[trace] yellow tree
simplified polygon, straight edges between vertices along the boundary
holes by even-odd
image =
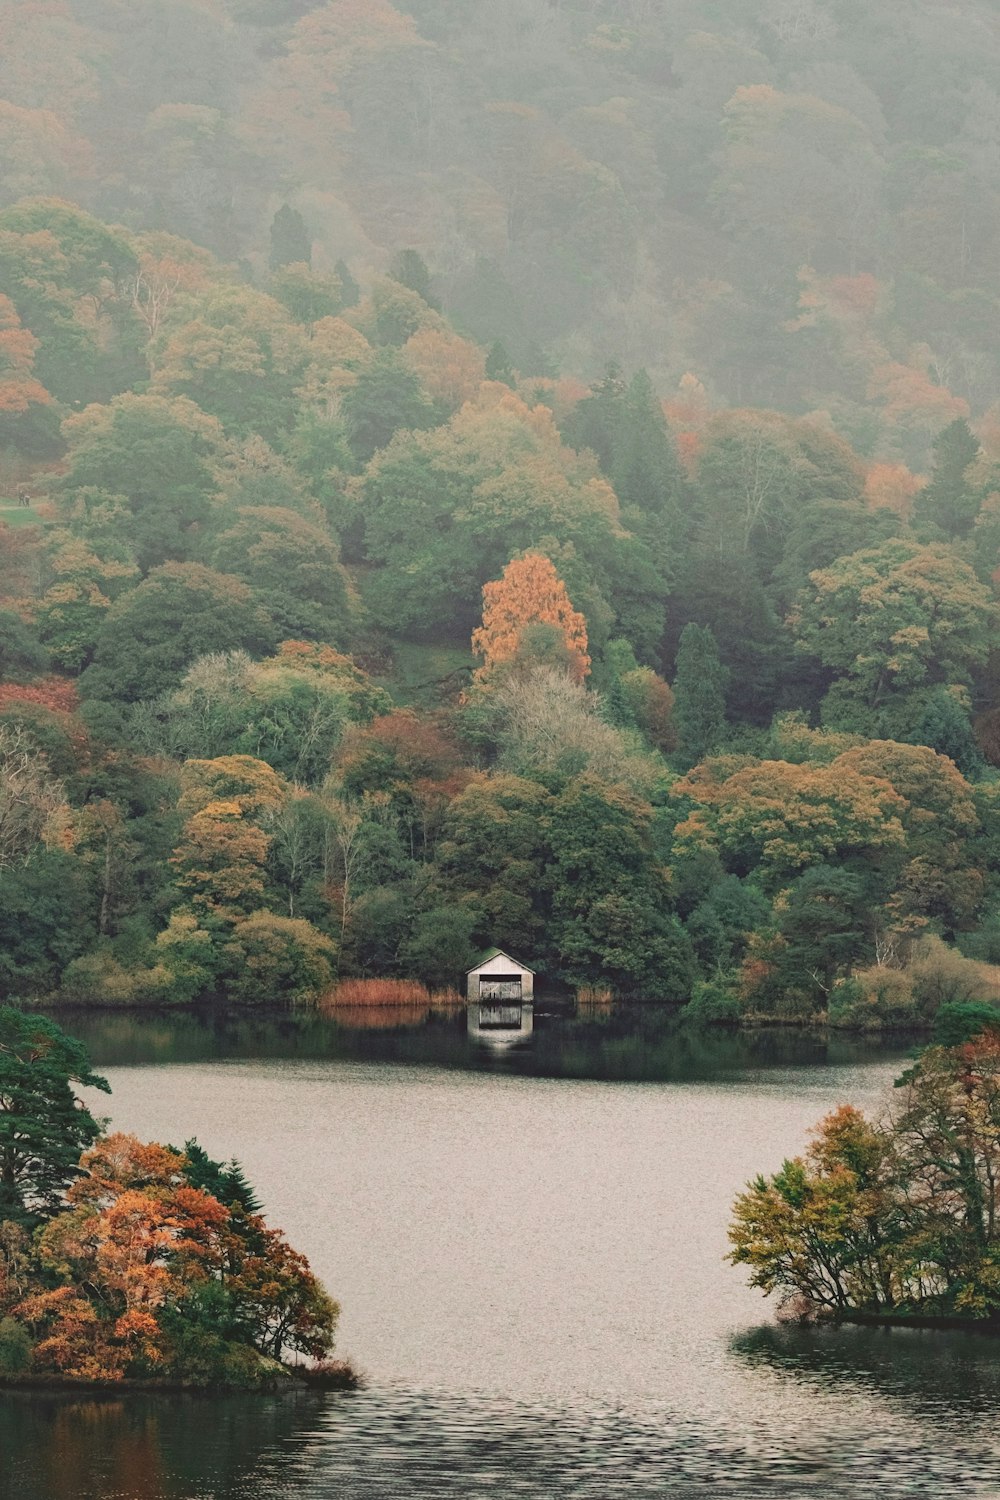
[[[501,579],[484,584],[483,624],[473,632],[472,649],[484,657],[484,663],[475,676],[485,678],[496,666],[514,659],[522,645],[526,630],[533,626],[549,626],[558,631],[565,650],[569,672],[575,681],[582,682],[591,669],[585,617],[573,609],[564,584],[550,559],[539,553],[530,552],[508,563]]]

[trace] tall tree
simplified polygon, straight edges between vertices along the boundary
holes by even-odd
[[[691,622],[683,629],[678,649],[674,682],[673,720],[680,752],[692,764],[720,745],[726,733],[725,696],[729,673],[720,660],[712,629]]]
[[[952,421],[936,438],[933,446],[934,462],[931,478],[927,485],[916,494],[913,504],[914,521],[918,526],[951,539],[969,536],[980,508],[983,494],[970,475],[970,471],[980,453],[980,446],[965,418]]]
[[[7,1006],[0,1008],[0,1217],[30,1226],[60,1210],[66,1190],[75,1178],[80,1153],[99,1137],[101,1126],[74,1095],[73,1083],[110,1092],[108,1082],[92,1071],[84,1047],[51,1021]]]
[[[303,216],[286,202],[276,211],[270,227],[270,241],[269,264],[272,271],[291,264],[311,265],[312,243]]]
[[[484,585],[483,624],[473,633],[473,651],[484,656],[484,664],[479,670],[478,676],[487,676],[498,666],[515,658],[527,628],[533,625],[552,625],[559,631],[569,672],[575,681],[582,681],[589,671],[591,659],[587,653],[587,632],[585,618],[572,607],[566,588],[550,559],[538,553],[528,553],[509,562],[501,579]]]

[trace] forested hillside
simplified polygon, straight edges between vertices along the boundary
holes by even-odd
[[[693,1004],[705,1017],[829,1015],[847,1025],[927,1020],[943,1001],[990,996],[1000,947],[1000,672],[996,649],[1000,517],[996,237],[1000,189],[1000,22],[986,5],[869,7],[847,1],[415,4],[406,15],[377,0],[337,0],[315,11],[292,0],[52,0],[0,12],[0,584],[0,995],[120,1003],[309,998],[346,974],[452,981],[482,945],[508,946],[553,980]]]
[[[995,247],[1000,231],[1000,19],[991,0],[909,0],[877,5],[851,0],[422,0],[398,10],[384,0],[340,0],[314,9],[303,0],[5,0],[0,26],[0,202],[32,194],[66,194],[104,220],[186,237],[260,276],[268,269],[272,216],[286,200],[301,215],[318,270],[385,268],[393,252],[415,247],[431,267],[433,291],[459,329],[487,345],[500,336],[521,369],[594,378],[608,358],[648,368],[665,396],[691,371],[718,404],[826,412],[860,452],[922,464],[929,439],[949,418],[984,412],[996,398],[1000,329]]]

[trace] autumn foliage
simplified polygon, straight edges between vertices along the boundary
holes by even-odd
[[[485,659],[477,674],[482,679],[497,667],[513,660],[522,646],[527,629],[534,625],[555,627],[565,651],[567,668],[574,681],[582,682],[590,670],[586,622],[582,614],[573,609],[566,588],[550,559],[539,553],[529,553],[508,563],[501,579],[484,585],[483,623],[472,635],[473,650]]]
[[[185,1152],[118,1133],[105,1137],[81,1157],[79,1175],[67,1191],[65,1209],[51,1217],[32,1242],[14,1223],[0,1224],[0,1314],[26,1330],[30,1340],[21,1371],[75,1381],[114,1382],[140,1377],[189,1383],[255,1385],[281,1372],[278,1363],[287,1349],[320,1360],[331,1351],[338,1311],[299,1254],[244,1201],[225,1202],[191,1180],[191,1162]],[[243,1180],[205,1158],[197,1152],[222,1185]]]

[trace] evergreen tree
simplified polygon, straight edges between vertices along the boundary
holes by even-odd
[[[566,443],[577,450],[588,448],[595,453],[604,474],[610,478],[613,472],[618,434],[623,420],[623,410],[626,387],[620,366],[612,361],[607,364],[603,377],[591,387],[590,394],[579,401],[567,417],[562,428],[562,435]]]
[[[612,432],[610,479],[627,516],[636,531],[656,544],[657,557],[679,539],[684,483],[680,462],[648,374],[640,369],[632,379],[620,402],[611,409],[618,417]]]
[[[730,673],[720,660],[717,645],[711,629],[691,622],[684,627],[679,643],[673,688],[675,697],[673,716],[681,755],[693,765],[721,743],[726,731],[725,695]]]
[[[421,255],[415,249],[409,248],[398,252],[394,257],[389,270],[390,278],[418,294],[434,310],[440,311],[440,304],[432,293],[429,268]]]
[[[958,419],[945,428],[934,442],[934,464],[930,482],[914,499],[914,520],[918,525],[931,528],[952,539],[969,535],[983,499],[979,490],[970,483],[968,471],[980,454],[979,444],[965,419]]]
[[[10,1006],[0,1008],[0,1218],[31,1226],[59,1211],[65,1190],[76,1176],[79,1157],[99,1137],[101,1126],[75,1096],[72,1083],[110,1091],[107,1081],[92,1072],[84,1047],[47,1018],[28,1015]]]
[[[275,213],[270,230],[270,244],[269,265],[272,272],[288,264],[311,264],[311,240],[302,215],[286,203]]]
[[[954,695],[945,688],[939,688],[931,696],[912,736],[912,743],[926,746],[951,759],[966,779],[976,779],[984,770],[984,762],[976,741],[968,714]]]
[[[509,354],[503,342],[497,338],[492,344],[487,354],[485,365],[485,372],[487,379],[513,386],[515,377]]]
[[[361,294],[360,287],[343,259],[337,259],[334,270],[340,281],[342,290],[342,307],[347,308],[357,307]]]
[[[234,1159],[226,1163],[221,1163],[210,1158],[196,1139],[190,1139],[184,1145],[183,1154],[187,1162],[184,1174],[190,1185],[206,1192],[229,1208],[236,1202],[247,1215],[261,1213],[261,1205],[239,1162]]]
[[[380,350],[373,365],[360,372],[356,382],[344,395],[341,408],[348,445],[359,464],[366,464],[379,449],[385,447],[398,429],[421,430],[434,425],[436,410],[425,395],[416,376],[401,363],[393,350]]]

